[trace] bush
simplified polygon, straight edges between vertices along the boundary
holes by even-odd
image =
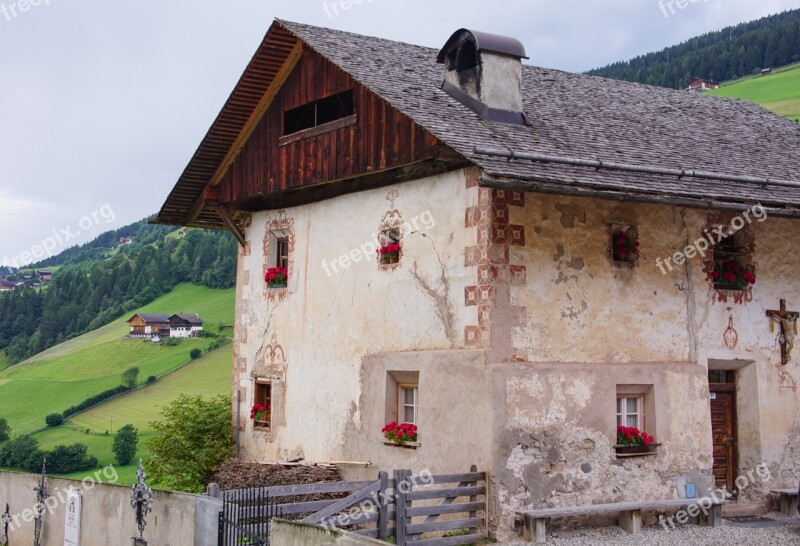
[[[112,447],[112,451],[114,452],[116,461],[122,466],[129,465],[133,460],[135,455],[138,442],[138,434],[136,428],[130,424],[126,424],[118,430],[115,435]]]
[[[62,413],[63,417],[67,418],[79,412],[89,408],[111,397],[129,390],[129,388],[121,385],[100,393],[91,397],[76,405],[69,408]]]
[[[121,379],[121,385],[126,387],[129,389],[135,388],[138,380],[139,368],[137,367],[132,367],[123,372]]]
[[[62,425],[64,422],[64,417],[62,414],[54,413],[46,416],[45,420],[47,427],[56,427]]]
[[[36,473],[40,472],[43,459],[46,454],[40,449],[37,440],[28,435],[22,435],[1,445],[0,447],[0,467],[14,468]]]
[[[10,428],[5,418],[0,418],[0,444],[10,439]]]
[[[163,419],[152,424],[156,434],[149,445],[150,454],[149,463],[150,474],[154,483],[162,487],[188,492],[199,493],[203,491],[204,483],[223,461],[234,456],[234,449],[231,443],[231,424],[232,418],[231,397],[219,396],[210,399],[180,395],[177,399],[166,405],[162,411]]]
[[[177,338],[165,338],[160,341],[160,346],[170,347],[179,345],[181,341],[181,339]]]
[[[47,469],[49,473],[64,474],[88,470],[94,468],[98,465],[98,461],[96,457],[87,455],[88,447],[84,444],[77,443],[70,446],[59,445],[55,447],[53,451],[46,453],[47,459]]]
[[[202,353],[201,349],[197,348],[191,350],[189,354],[191,359],[195,359],[199,358],[202,354]]]
[[[155,382],[156,382],[157,378],[155,375],[150,375],[149,377],[148,375],[147,381],[146,379],[147,384],[151,384]]]

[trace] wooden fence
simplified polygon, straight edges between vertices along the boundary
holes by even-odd
[[[231,502],[247,503],[255,494],[270,498],[283,518],[348,530],[364,536],[391,541],[401,546],[411,543],[421,546],[452,546],[477,543],[484,537],[486,512],[486,473],[478,472],[474,465],[469,473],[438,475],[423,472],[415,474],[405,469],[393,471],[391,478],[387,472],[380,472],[375,481],[336,482],[268,487],[220,492],[213,484],[209,488],[209,494]],[[329,497],[322,500],[305,500],[290,502],[294,498],[318,498],[322,496]],[[243,506],[243,517],[248,517],[247,508]]]

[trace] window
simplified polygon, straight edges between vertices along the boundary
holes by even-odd
[[[307,129],[315,127],[350,116],[354,113],[353,90],[342,92],[284,112],[284,124],[283,135],[289,135]]]
[[[289,237],[276,237],[276,259],[275,263],[276,267],[288,269],[289,255]]]
[[[612,225],[611,240],[611,253],[614,264],[619,265],[632,265],[637,262],[639,254],[639,246],[638,233],[635,227],[618,224]]]
[[[644,395],[617,395],[616,408],[617,426],[633,427],[641,430],[645,430],[644,421]]]
[[[385,413],[385,423],[395,422],[400,423],[411,423],[419,426],[419,371],[395,370],[397,371],[387,371],[386,382]]]
[[[742,290],[750,284],[751,273],[749,269],[749,254],[747,250],[745,229],[740,230],[720,240],[714,247],[714,269],[712,275],[715,290]]]
[[[406,423],[417,424],[418,394],[418,385],[399,385],[398,390],[398,399],[399,403],[398,410],[398,417],[397,421],[400,423]]]
[[[259,420],[254,420],[254,428],[269,429],[271,424],[272,410],[272,397],[271,382],[266,380],[258,379],[255,384],[254,401],[254,405],[259,404],[265,406],[267,409],[267,415],[265,419]]]

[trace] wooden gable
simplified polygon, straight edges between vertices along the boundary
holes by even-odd
[[[313,201],[338,194],[377,186],[445,171],[463,165],[464,161],[429,133],[319,54],[305,49],[291,72],[221,180],[215,196],[223,204],[235,209],[256,210]],[[284,135],[284,112],[345,91],[353,92],[353,115],[288,136]],[[320,184],[353,179],[362,178],[358,184],[337,185],[320,188]]]

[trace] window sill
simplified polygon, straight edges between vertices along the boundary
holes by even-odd
[[[649,445],[647,450],[643,450],[638,452],[626,452],[624,447],[618,446],[615,446],[615,453],[617,458],[641,457],[654,456],[658,455],[657,448],[662,444],[654,444]],[[631,446],[624,446],[629,447]]]
[[[278,143],[280,147],[305,139],[325,134],[357,124],[357,113],[343,118],[299,131],[291,134],[280,137]]]
[[[387,439],[383,439],[383,443],[390,446],[402,448],[416,449],[422,446],[419,442],[403,442],[399,443],[399,444]]]

